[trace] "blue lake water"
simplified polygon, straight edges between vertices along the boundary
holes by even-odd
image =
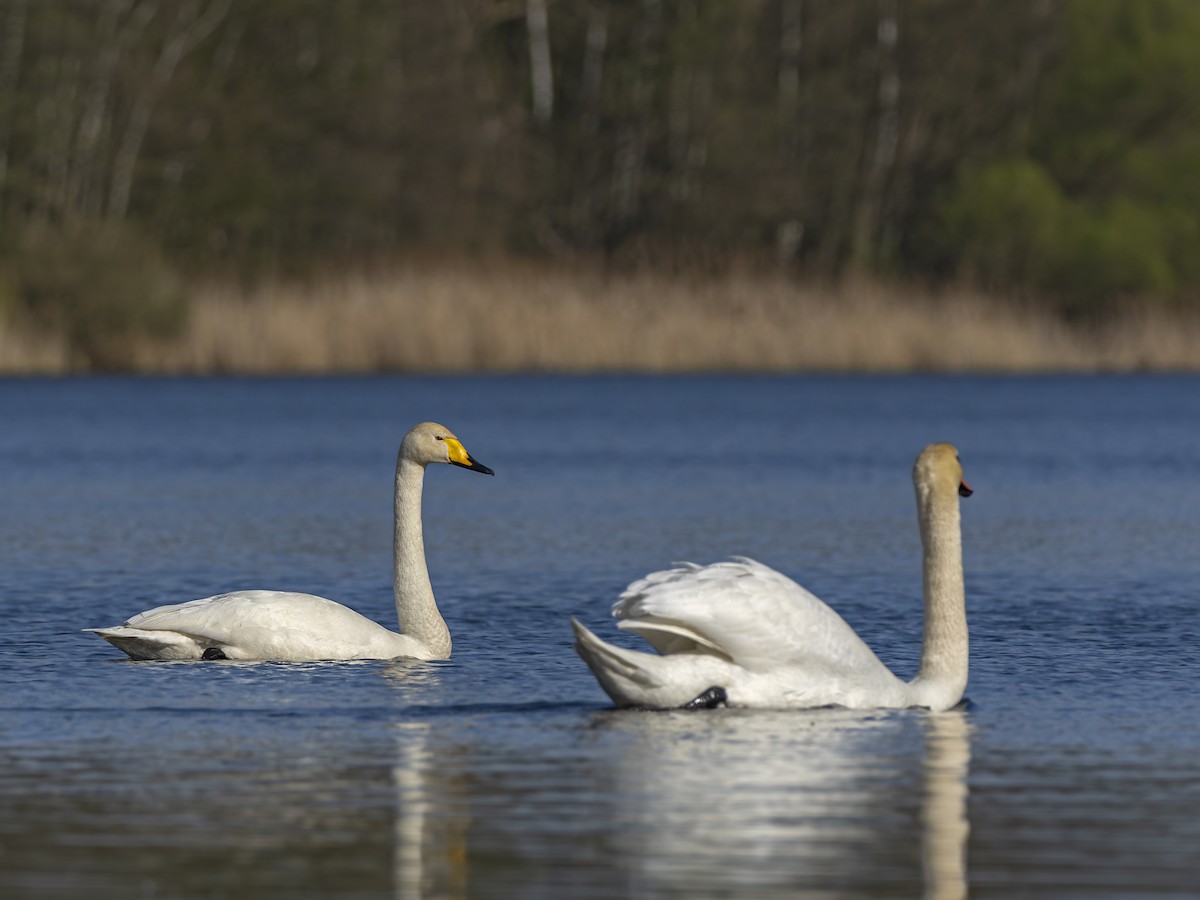
[[[1200,378],[1066,378],[505,378],[0,380],[0,897],[298,897],[1186,897],[1200,890]],[[792,575],[836,608],[900,675],[914,673],[921,635],[920,550],[909,469],[918,450],[935,439],[956,442],[975,495],[962,503],[972,666],[967,707],[949,713],[814,711],[615,712],[570,645],[569,615],[631,647],[607,617],[610,603],[629,580],[674,561],[751,555]],[[451,661],[312,664],[134,663],[81,627],[115,624],[146,607],[242,588],[300,589],[337,599],[394,628],[390,581],[391,482],[397,443],[411,424],[441,420],[496,477],[431,466],[425,489],[425,532],[432,582],[456,643]]]

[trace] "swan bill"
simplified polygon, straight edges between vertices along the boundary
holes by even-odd
[[[494,475],[494,471],[488,467],[476,461],[468,455],[465,462],[461,462],[454,460],[451,461],[452,465],[458,466],[473,471],[488,475]]]
[[[958,489],[959,495],[964,498],[969,497],[973,494],[973,490],[964,480],[960,482]]]
[[[449,462],[453,465],[461,467],[487,475],[494,475],[493,470],[473,459],[460,442],[453,438],[446,437],[441,439],[446,445],[449,457]]]

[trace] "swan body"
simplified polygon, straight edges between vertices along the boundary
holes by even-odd
[[[425,467],[430,463],[447,463],[490,475],[493,471],[473,459],[450,430],[428,421],[414,427],[403,439],[397,459],[395,486],[394,589],[398,617],[403,633],[393,632],[345,606],[328,599],[304,593],[258,590],[238,591],[147,610],[114,627],[89,629],[136,659],[346,660],[409,657],[424,659],[447,659],[451,651],[450,633],[436,605],[426,566],[421,521],[421,500]]]
[[[796,582],[767,566],[743,557],[706,566],[683,564],[631,583],[612,608],[620,628],[643,636],[658,653],[652,654],[613,646],[573,619],[576,648],[615,705],[666,708],[691,705],[712,689],[730,706],[788,708],[839,706],[854,708],[896,708],[919,706],[943,711],[960,702],[968,675],[968,641],[963,580],[959,496],[970,496],[954,446],[933,443],[918,456],[913,473],[924,554],[925,633],[918,675],[908,683],[894,675],[836,612]]]

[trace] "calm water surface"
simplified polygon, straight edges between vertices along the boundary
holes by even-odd
[[[0,381],[0,889],[2,897],[961,897],[1187,897],[1200,891],[1200,380],[1193,378],[518,378]],[[909,471],[916,453],[930,440],[956,441],[976,496],[962,504],[973,656],[967,707],[949,713],[721,710],[693,713],[615,712],[570,647],[570,614],[613,638],[607,608],[626,582],[675,560],[750,554],[797,578],[832,605],[905,678],[914,672],[920,639],[920,552]],[[134,663],[80,627],[114,624],[148,606],[248,587],[305,590],[335,598],[394,628],[390,589],[391,480],[397,443],[411,424],[431,417],[451,426],[496,478],[433,466],[424,493],[431,578],[456,642],[452,661],[315,664]]]

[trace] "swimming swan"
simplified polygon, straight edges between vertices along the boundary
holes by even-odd
[[[492,476],[492,470],[473,459],[451,431],[431,421],[415,426],[402,440],[397,459],[394,504],[394,595],[402,634],[393,632],[341,604],[309,594],[258,590],[234,592],[144,611],[116,627],[89,629],[136,659],[193,659],[314,660],[412,658],[430,660],[450,657],[451,635],[436,605],[427,570],[422,534],[421,503],[425,466],[430,463],[448,463]]]
[[[753,560],[740,558],[703,567],[689,564],[651,574],[629,586],[612,608],[619,627],[642,635],[661,655],[632,651],[606,643],[573,618],[576,649],[616,705],[660,708],[716,706],[803,708],[822,706],[949,709],[960,701],[968,678],[968,634],[965,610],[959,499],[970,495],[954,445],[942,443],[927,446],[917,458],[913,472],[924,557],[925,626],[918,676],[908,683],[898,680],[836,612],[793,580]]]

